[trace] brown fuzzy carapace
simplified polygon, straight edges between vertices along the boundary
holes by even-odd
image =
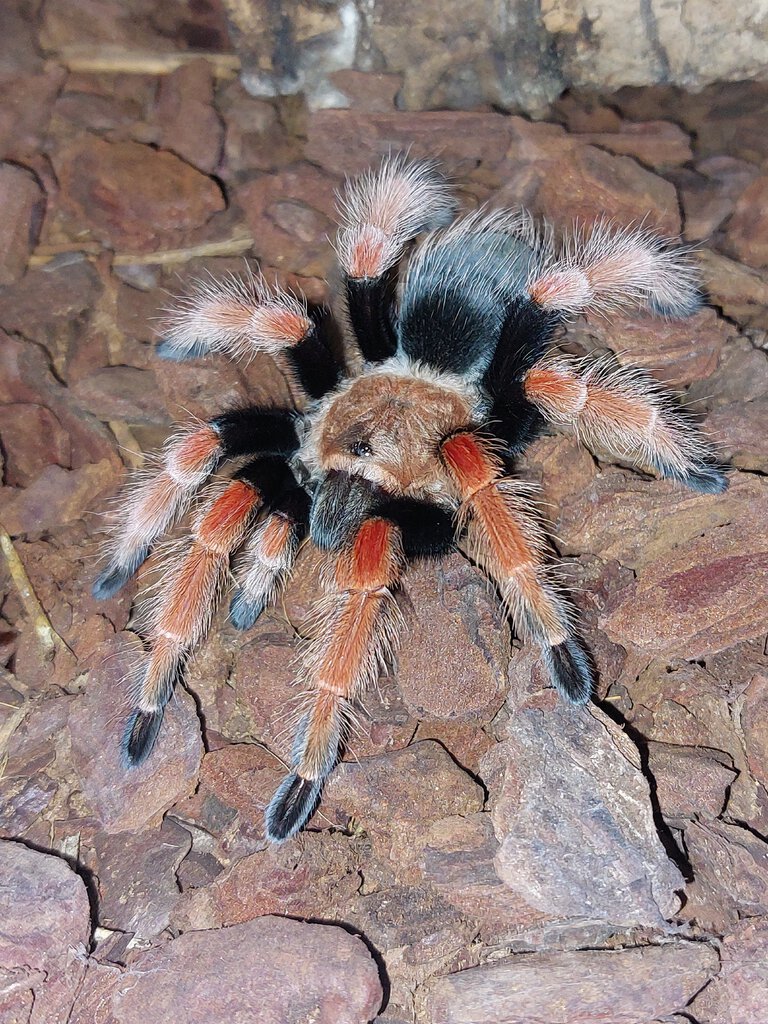
[[[349,388],[335,396],[316,426],[317,463],[324,470],[339,470],[358,474],[386,488],[393,493],[411,496],[439,495],[446,487],[446,473],[439,456],[439,445],[442,438],[470,422],[473,414],[471,396],[451,381],[442,384],[436,374],[433,380],[383,372],[357,378]]]

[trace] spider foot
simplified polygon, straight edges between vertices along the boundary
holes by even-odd
[[[246,631],[253,626],[265,608],[266,602],[263,598],[255,600],[249,598],[243,590],[237,589],[231,599],[229,614],[231,622],[237,630]]]
[[[322,781],[304,779],[295,772],[286,777],[275,793],[266,810],[265,817],[266,837],[273,842],[281,842],[296,834],[305,824],[314,812],[319,802],[322,789]]]
[[[174,362],[183,362],[201,358],[207,355],[210,347],[206,341],[198,341],[183,349],[179,347],[175,339],[171,337],[162,339],[155,349],[155,355],[164,360]]]
[[[584,704],[591,698],[594,685],[594,671],[588,653],[579,640],[572,637],[559,644],[543,648],[546,663],[553,683],[561,695],[573,704]]]
[[[147,556],[149,548],[146,548],[138,552],[130,564],[122,564],[110,563],[92,585],[92,596],[98,600],[107,600],[119,592],[131,578]]]
[[[163,720],[164,708],[150,712],[136,710],[130,716],[125,728],[122,740],[122,753],[126,767],[136,767],[145,761],[149,756],[153,748]]]
[[[692,490],[707,494],[719,494],[728,489],[728,478],[725,469],[716,463],[701,462],[689,470],[681,472],[661,464],[657,467],[661,475],[675,479]]]

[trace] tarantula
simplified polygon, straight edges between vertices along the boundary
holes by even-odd
[[[150,755],[175,684],[208,627],[234,558],[231,622],[247,630],[286,582],[305,532],[326,555],[324,581],[301,673],[308,692],[293,747],[292,768],[265,811],[266,835],[282,841],[305,826],[344,747],[354,701],[391,660],[405,623],[395,597],[409,560],[441,557],[460,544],[493,581],[517,631],[536,642],[553,685],[574,705],[589,700],[595,675],[568,601],[554,581],[530,488],[510,476],[513,460],[548,426],[571,429],[583,443],[706,493],[722,492],[727,482],[711,447],[669,396],[642,370],[599,359],[547,355],[555,328],[577,314],[643,304],[662,317],[686,318],[702,304],[695,273],[684,250],[642,229],[614,228],[602,220],[589,232],[577,230],[560,246],[523,211],[482,210],[459,217],[446,180],[433,164],[397,156],[348,185],[340,203],[341,226],[335,243],[343,275],[348,323],[363,362],[359,371],[347,377],[330,341],[328,318],[310,313],[305,302],[252,276],[202,283],[171,312],[158,355],[180,361],[214,352],[239,357],[266,350],[282,362],[307,396],[303,410],[256,407],[234,408],[169,440],[160,471],[129,491],[108,565],[93,587],[96,597],[112,596],[135,573],[160,535],[187,509],[206,479],[228,459],[239,466],[195,507],[186,548],[166,567],[149,623],[149,654],[136,683],[122,748],[128,766]]]

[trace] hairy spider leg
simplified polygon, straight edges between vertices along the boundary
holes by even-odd
[[[184,552],[166,568],[159,593],[150,616],[148,634],[150,653],[135,694],[134,709],[124,733],[124,754],[129,765],[140,763],[149,755],[161,724],[164,710],[176,684],[182,677],[186,660],[207,632],[229,572],[230,557],[240,547],[257,513],[266,508],[290,486],[296,486],[290,469],[283,459],[276,457],[256,460],[246,465],[206,503],[195,517],[191,531],[191,541]]]
[[[589,312],[607,314],[636,304],[647,305],[655,314],[677,319],[690,316],[700,308],[702,301],[696,270],[686,249],[641,227],[618,227],[602,219],[589,229],[578,229],[565,239],[559,255],[552,255],[531,276],[528,283],[529,295],[543,307],[573,315]]]
[[[418,234],[449,223],[455,211],[455,204],[445,179],[430,161],[412,161],[403,156],[385,159],[375,172],[369,172],[349,183],[339,201],[340,227],[336,240],[336,248],[345,279],[347,310],[352,329],[366,361],[382,361],[392,356],[396,349],[395,313],[397,266],[409,245]]]
[[[562,319],[559,313],[544,309],[525,296],[514,299],[508,308],[496,350],[483,380],[484,389],[491,399],[491,407],[486,421],[493,434],[505,441],[508,455],[513,456],[522,452],[539,436],[545,424],[545,418],[536,405],[527,397],[523,384],[525,375],[543,356],[550,344],[554,329]]]
[[[284,351],[289,370],[305,394],[311,399],[321,399],[339,384],[343,374],[343,361],[340,355],[340,342],[335,336],[334,322],[330,309],[324,305],[310,308],[309,315],[312,321],[312,327],[300,342]]]
[[[93,595],[105,600],[121,589],[144,562],[156,540],[171,527],[186,509],[201,486],[222,461],[248,454],[290,455],[298,449],[297,415],[294,411],[253,407],[227,412],[211,420],[208,424],[185,431],[170,440],[164,450],[160,472],[148,477],[140,475],[122,493],[116,544],[106,567],[93,585]]]
[[[336,764],[356,697],[375,680],[394,654],[404,623],[393,593],[400,581],[404,564],[399,528],[384,518],[369,518],[360,526],[351,544],[333,556],[325,596],[320,600],[315,613],[315,633],[306,650],[303,663],[305,680],[314,694],[311,707],[300,722],[292,757],[293,770],[278,788],[265,813],[266,834],[273,841],[281,841],[298,832],[314,811],[325,780]]]
[[[92,587],[95,598],[106,599],[122,588],[143,563],[156,539],[172,526],[219,461],[222,455],[220,434],[211,423],[176,436],[167,443],[162,458],[162,470],[153,476],[132,482],[123,492],[115,545],[107,565]]]
[[[247,630],[252,626],[265,608],[272,603],[285,584],[291,572],[301,542],[307,531],[310,501],[309,495],[299,486],[291,486],[272,505],[272,510],[257,526],[246,542],[238,557],[235,573],[236,583],[230,605],[230,619],[238,630]]]
[[[528,635],[539,644],[552,681],[562,695],[575,704],[589,700],[594,684],[592,667],[585,649],[573,626],[572,610],[549,578],[544,559],[545,537],[529,501],[530,488],[504,476],[503,465],[493,453],[493,444],[473,433],[461,432],[445,440],[441,447],[442,457],[463,501],[462,512],[467,520],[467,545],[470,554],[496,583],[517,630]]]
[[[319,398],[334,388],[340,379],[342,368],[334,352],[328,311],[321,307],[309,311],[306,301],[276,287],[271,289],[262,277],[249,274],[245,276],[230,275],[218,281],[209,279],[199,282],[190,295],[182,297],[168,313],[163,326],[164,339],[155,351],[162,358],[177,361],[198,358],[211,352],[246,358],[258,352],[267,352],[277,359],[285,358],[288,369],[310,398]]]
[[[123,750],[128,765],[140,764],[150,753],[161,725],[164,711],[190,652],[206,633],[227,574],[230,553],[241,544],[248,525],[261,502],[261,495],[250,481],[240,478],[229,481],[224,490],[204,506],[193,527],[191,544],[175,565],[170,567],[148,631],[151,651],[134,699],[135,708],[130,716],[124,733]]]
[[[719,490],[726,485],[709,447],[661,389],[638,371],[543,359],[555,325],[580,312],[607,313],[638,301],[663,316],[689,316],[701,303],[695,273],[686,251],[641,229],[616,229],[604,220],[589,231],[577,230],[556,253],[550,236],[523,213],[478,211],[447,226],[456,208],[444,181],[432,165],[397,156],[346,188],[337,243],[352,329],[368,363],[392,359],[392,374],[443,375],[471,409],[435,432],[429,458],[443,457],[431,480],[435,501],[403,497],[414,484],[410,470],[399,477],[392,467],[357,473],[355,461],[375,454],[365,437],[351,438],[346,460],[315,466],[312,504],[285,461],[299,446],[299,415],[266,409],[227,413],[169,446],[161,473],[136,493],[123,518],[125,528],[116,555],[94,589],[102,596],[115,591],[141,562],[155,538],[170,526],[221,459],[271,452],[274,456],[246,466],[195,518],[188,550],[167,572],[151,623],[152,649],[125,739],[126,758],[134,763],[149,754],[162,718],[162,711],[190,653],[207,629],[232,557],[243,542],[231,615],[236,626],[247,628],[285,580],[308,522],[312,539],[330,555],[325,597],[317,605],[317,628],[303,663],[313,700],[302,720],[293,753],[293,769],[266,811],[269,838],[283,839],[305,825],[344,742],[355,696],[377,676],[396,645],[403,624],[394,596],[408,558],[443,556],[456,543],[452,509],[461,500],[459,531],[466,530],[469,554],[495,579],[517,627],[538,642],[555,685],[573,702],[587,701],[593,684],[592,666],[545,560],[545,538],[524,486],[506,475],[506,459],[528,446],[546,422],[569,426],[590,444],[608,447],[702,490]],[[160,355],[177,360],[217,351],[233,357],[267,351],[288,369],[310,399],[331,398],[343,368],[334,355],[327,311],[309,310],[305,301],[249,275],[202,283],[170,313]],[[397,311],[397,272],[411,244],[422,231],[430,231],[410,261]],[[475,425],[482,419],[494,437],[477,434]]]
[[[478,381],[483,377],[497,349],[510,305],[525,294],[526,282],[538,260],[537,252],[522,238],[514,233],[518,218],[512,213],[501,211],[481,211],[456,220],[449,228],[429,235],[413,255],[404,282],[398,322],[399,348],[410,359],[441,372],[449,372]]]
[[[641,368],[621,365],[612,357],[576,359],[561,357],[542,362],[532,367],[525,376],[524,389],[527,397],[551,424],[573,429],[580,440],[591,449],[625,459],[639,466],[651,467],[662,476],[674,479],[693,489],[706,493],[720,493],[727,488],[727,480],[710,445],[681,408],[674,403],[673,397]]]

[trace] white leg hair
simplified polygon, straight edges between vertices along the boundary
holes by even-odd
[[[299,546],[298,525],[279,513],[271,513],[258,525],[241,551],[235,571],[237,584],[231,604],[230,616],[235,627],[242,630],[250,628],[264,609],[272,603],[286,582],[294,563]]]
[[[347,185],[345,192],[339,199],[340,228],[336,240],[336,248],[341,266],[351,278],[378,278],[400,259],[408,242],[421,232],[448,225],[457,208],[445,180],[431,161],[412,161],[402,155],[385,159],[377,170],[367,172]]]
[[[246,357],[260,351],[275,353],[298,344],[312,330],[313,324],[308,315],[305,301],[277,288],[270,288],[262,276],[249,274],[245,276],[229,275],[220,280],[208,279],[198,282],[189,294],[179,298],[174,306],[169,309],[162,325],[163,340],[156,350],[161,357],[173,360],[195,358],[210,352],[221,352],[233,357]]]
[[[559,357],[539,362],[527,373],[524,384],[526,395],[552,424],[571,428],[588,448],[624,459],[640,467],[651,468],[663,476],[678,480],[691,488],[708,493],[718,493],[725,489],[726,482],[713,447],[668,392],[642,368],[622,365],[610,354],[602,357],[587,357],[581,360]]]
[[[688,251],[642,227],[617,227],[605,218],[589,229],[578,228],[564,241],[559,256],[549,259],[528,283],[529,295],[543,307],[574,315],[590,312],[605,315],[635,305],[645,305],[658,315],[674,318],[691,316],[701,305],[698,274]]]
[[[109,563],[94,585],[94,595],[102,599],[111,596],[119,590],[137,570],[147,556],[154,542],[176,522],[215,467],[221,456],[221,447],[218,433],[209,423],[178,434],[168,441],[163,454],[161,471],[150,474],[140,474],[119,496],[119,515],[114,544],[111,548]]]

